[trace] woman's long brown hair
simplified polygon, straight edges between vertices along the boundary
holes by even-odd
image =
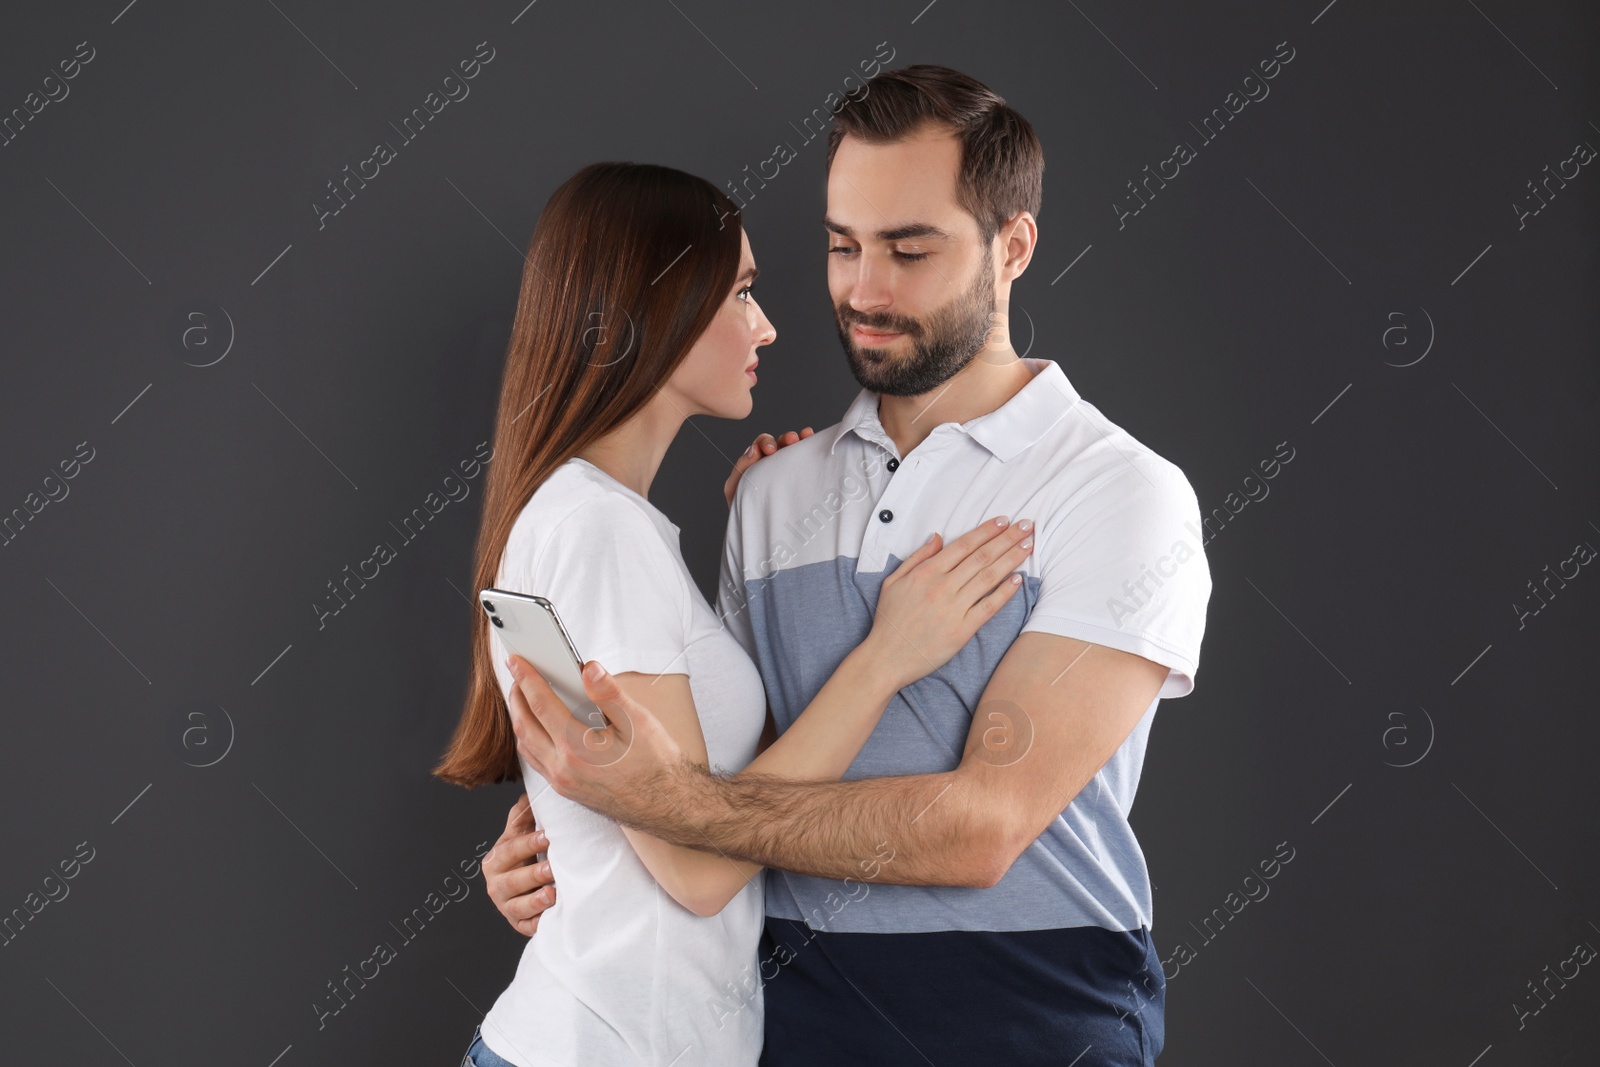
[[[588,165],[557,188],[540,215],[529,247],[505,365],[476,551],[472,591],[494,586],[512,524],[540,484],[561,464],[638,413],[678,366],[710,322],[735,281],[741,253],[740,214],[733,202],[704,179],[665,166],[607,162]],[[446,781],[468,787],[520,779],[513,730],[492,664],[488,621],[474,598],[469,689],[453,738],[432,774]]]

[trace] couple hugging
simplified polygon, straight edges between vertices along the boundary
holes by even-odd
[[[1128,820],[1157,703],[1192,691],[1212,579],[1202,553],[1167,567],[1199,509],[1185,474],[1083,400],[1055,361],[1017,355],[1005,309],[1037,243],[1044,155],[1031,125],[988,87],[950,68],[919,65],[882,72],[838,111],[827,153],[826,277],[840,344],[861,390],[836,426],[756,438],[723,484],[730,510],[715,611],[683,564],[676,525],[647,498],[663,456],[689,416],[748,417],[760,350],[777,336],[755,297],[756,261],[737,206],[707,181],[664,166],[598,162],[579,171],[551,195],[532,237],[509,346],[476,559],[476,585],[549,597],[587,664],[583,683],[609,724],[584,730],[538,673],[477,616],[470,697],[435,775],[466,787],[518,779],[527,787],[483,867],[493,901],[528,941],[515,975],[473,1035],[463,1066],[883,1064],[1152,1064],[1164,1043],[1165,979],[1152,941],[1149,872]]]

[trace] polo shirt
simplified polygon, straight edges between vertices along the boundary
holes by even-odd
[[[878,394],[862,389],[839,423],[760,460],[742,476],[730,513],[719,582],[718,614],[757,665],[779,732],[795,721],[848,653],[869,634],[881,581],[936,530],[949,542],[996,514],[1035,521],[1035,550],[1022,562],[1023,585],[950,661],[896,693],[844,779],[947,771],[959,764],[976,706],[992,674],[1018,633],[1034,631],[1062,635],[1140,655],[1169,669],[1157,696],[1107,763],[992,888],[852,883],[771,869],[766,874],[767,942],[788,945],[781,974],[766,983],[766,1063],[781,1063],[793,1038],[815,1059],[820,1032],[835,1035],[843,1062],[866,1062],[872,1039],[884,1042],[876,1057],[917,1050],[907,1062],[924,1062],[918,1036],[951,1054],[967,1029],[984,1036],[971,1053],[1000,1063],[1055,1062],[1063,1047],[1114,1017],[1134,1063],[1159,1051],[1163,976],[1148,935],[1153,913],[1147,866],[1128,819],[1157,705],[1193,691],[1211,584],[1195,495],[1184,473],[1083,400],[1055,361],[1025,357],[1032,380],[998,408],[963,423],[943,422],[903,457],[878,420]]]

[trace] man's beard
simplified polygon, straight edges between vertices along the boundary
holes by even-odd
[[[854,377],[863,388],[877,393],[895,396],[913,396],[928,393],[942,385],[971,362],[987,343],[996,306],[993,262],[987,255],[974,285],[923,321],[883,313],[873,314],[858,312],[846,302],[835,306],[836,326]],[[902,359],[887,354],[881,346],[867,349],[855,343],[850,333],[854,324],[877,330],[900,332],[912,339],[912,352]]]

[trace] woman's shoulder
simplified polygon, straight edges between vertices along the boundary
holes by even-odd
[[[650,515],[653,507],[597,469],[589,473],[564,465],[545,479],[516,520],[501,565],[497,588],[546,597],[556,604],[571,638],[586,658],[599,658],[613,669],[664,671],[681,657],[692,615],[691,582],[669,523]]]
[[[529,565],[553,546],[567,546],[576,552],[593,551],[607,545],[643,542],[641,551],[653,551],[656,543],[666,549],[677,529],[646,502],[633,499],[635,495],[583,460],[573,457],[550,473],[519,512],[508,537],[505,556],[508,564]]]

